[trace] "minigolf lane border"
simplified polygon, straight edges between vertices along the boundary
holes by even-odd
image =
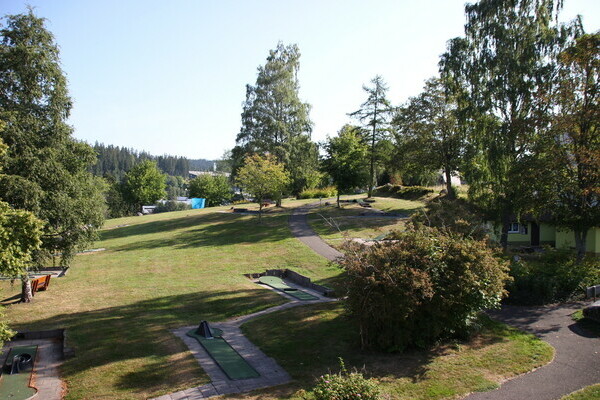
[[[222,332],[217,329],[212,329],[214,338],[206,338],[201,335],[196,333],[198,329],[192,329],[185,334],[196,339],[216,363],[231,380],[240,380],[260,377],[260,374],[225,340],[221,336]]]
[[[268,286],[272,288],[287,294],[297,299],[302,301],[306,301],[319,300],[319,297],[313,295],[307,292],[288,286],[281,278],[273,276],[268,276],[266,275],[259,278],[258,282]]]

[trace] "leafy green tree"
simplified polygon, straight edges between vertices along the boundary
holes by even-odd
[[[217,206],[226,201],[230,200],[232,195],[232,189],[226,177],[221,175],[215,175],[203,174],[191,180],[188,188],[190,197],[205,198],[209,206]]]
[[[256,153],[270,153],[293,174],[291,188],[296,195],[305,187],[307,176],[318,168],[318,158],[317,145],[310,140],[312,123],[309,117],[310,105],[300,100],[298,74],[300,53],[297,45],[285,45],[280,42],[275,49],[270,51],[266,64],[258,67],[258,74],[255,86],[246,85],[246,99],[243,106],[241,129],[236,139],[236,146],[232,151],[234,176],[243,164],[246,156]]]
[[[289,183],[289,175],[285,170],[282,164],[278,162],[275,156],[269,154],[262,156],[258,154],[254,154],[246,157],[244,166],[240,168],[237,177],[237,183],[246,191],[255,197],[255,201],[259,204],[259,222],[262,215],[263,200],[268,196],[281,196],[281,193]]]
[[[105,206],[98,183],[87,170],[95,161],[95,154],[88,144],[78,142],[72,138],[72,128],[66,123],[71,107],[71,100],[68,95],[66,80],[60,66],[59,52],[52,35],[44,26],[44,20],[35,16],[31,10],[26,14],[5,16],[5,23],[0,32],[0,119],[7,123],[0,136],[8,146],[8,151],[4,159],[4,174],[0,179],[0,198],[15,208],[31,211],[44,222],[41,250],[35,253],[36,263],[42,262],[43,258],[61,253],[61,264],[68,264],[75,253],[93,240],[97,229],[103,224]]]
[[[456,39],[450,43],[456,57],[442,58],[442,69],[451,70],[455,76],[461,76],[464,82],[470,110],[469,163],[465,163],[470,197],[492,214],[499,216],[502,226],[501,245],[506,248],[511,217],[520,213],[523,205],[522,198],[523,189],[528,183],[522,180],[525,156],[532,152],[543,121],[544,105],[538,99],[548,92],[554,68],[553,59],[566,33],[552,24],[554,13],[558,11],[561,2],[550,0],[518,0],[510,2],[483,0],[466,6],[467,22],[465,26],[466,39]]]
[[[574,231],[578,261],[582,260],[586,252],[586,240],[589,229],[600,224],[600,135],[598,131],[600,124],[600,33],[581,35],[574,43],[559,54],[556,87],[550,99],[552,113],[550,117],[550,127],[542,136],[535,150],[535,160],[531,169],[532,202],[537,201],[540,212],[550,211],[554,224]],[[545,171],[536,175],[537,171]]]
[[[181,197],[186,196],[187,192],[187,185],[186,181],[183,177],[179,176],[167,175],[166,178],[166,190],[168,199],[175,199],[181,196]]]
[[[124,182],[124,198],[140,212],[144,204],[153,204],[158,200],[166,196],[165,186],[166,184],[166,176],[160,172],[155,162],[149,160],[145,160],[136,165],[125,175]]]
[[[337,189],[337,206],[340,207],[340,192],[349,190],[353,188],[361,186],[368,182],[369,178],[366,166],[368,165],[368,146],[362,139],[359,128],[348,125],[345,125],[340,131],[338,136],[328,139],[324,145],[326,155],[322,162],[322,167],[324,171],[330,175]]]
[[[4,202],[0,201],[0,275],[7,277],[20,278],[22,282],[22,302],[30,302],[32,297],[29,277],[27,272],[31,266],[35,252],[40,250],[43,223],[33,213],[23,210],[14,209]],[[11,332],[4,323],[0,323],[0,345]],[[4,155],[8,147],[0,140],[0,160]],[[0,122],[0,130],[4,128],[4,123]]]
[[[403,158],[410,160],[410,164],[422,170],[438,171],[442,169],[445,175],[448,196],[453,198],[454,192],[451,186],[451,173],[458,170],[464,145],[464,136],[456,114],[457,106],[455,99],[449,92],[440,78],[431,78],[425,84],[424,91],[418,96],[410,99],[407,104],[399,109],[394,118],[393,122]]]
[[[368,94],[367,100],[362,104],[360,109],[348,115],[355,117],[362,123],[365,129],[365,135],[369,144],[370,178],[368,192],[368,196],[371,197],[373,189],[377,183],[376,171],[381,158],[378,152],[378,145],[389,136],[389,122],[393,108],[386,96],[388,88],[381,76],[377,75],[371,81],[372,87],[363,86],[363,90]]]

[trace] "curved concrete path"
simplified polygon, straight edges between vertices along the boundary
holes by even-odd
[[[333,262],[344,255],[343,254],[327,244],[324,240],[320,238],[314,230],[309,226],[307,219],[307,213],[310,208],[316,207],[320,203],[313,203],[294,209],[289,218],[289,226],[293,235],[317,253]]]
[[[600,382],[600,338],[590,334],[580,328],[571,318],[572,313],[583,307],[582,303],[572,303],[538,307],[504,306],[501,310],[490,312],[490,316],[504,323],[534,334],[551,345],[555,348],[555,357],[552,362],[534,371],[514,378],[501,385],[499,389],[487,392],[476,393],[466,396],[465,400],[556,400],[567,394],[587,386]]]

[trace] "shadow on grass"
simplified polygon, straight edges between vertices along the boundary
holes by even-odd
[[[366,375],[372,377],[407,377],[414,381],[422,380],[428,370],[428,365],[433,358],[440,355],[439,351],[407,351],[401,354],[360,350],[358,331],[341,311],[343,305],[330,303],[305,306],[268,315],[244,324],[242,328],[246,336],[257,345],[269,356],[274,358],[296,379],[305,383],[313,382],[322,374],[339,371],[339,358],[341,357],[349,369],[365,369]]]
[[[239,290],[234,292],[224,291],[207,291],[157,298],[120,306],[67,314],[60,314],[32,322],[25,326],[15,323],[10,327],[21,330],[66,327],[70,344],[75,347],[76,357],[66,360],[62,368],[63,378],[81,380],[80,386],[91,385],[99,370],[115,377],[119,390],[148,393],[154,393],[182,382],[188,387],[202,383],[197,381],[203,374],[194,359],[188,356],[187,347],[168,330],[187,325],[196,325],[202,320],[217,321],[267,308],[285,301],[260,290]],[[109,391],[116,388],[102,388]],[[95,393],[100,397],[105,394]]]
[[[258,224],[257,220],[243,216],[220,214],[216,214],[209,218],[195,219],[187,221],[174,220],[153,222],[139,231],[141,235],[156,232],[162,232],[188,228],[193,228],[168,236],[164,236],[160,239],[150,240],[142,240],[112,248],[115,251],[125,251],[151,249],[162,247],[187,248],[206,246],[219,246],[244,243],[277,242],[291,237],[286,218],[282,215],[276,216],[263,217],[263,222]],[[131,231],[127,233],[122,233],[123,237],[136,234]],[[139,226],[131,226],[132,229]]]

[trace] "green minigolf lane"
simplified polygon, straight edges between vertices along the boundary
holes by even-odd
[[[217,329],[211,328],[214,338],[212,339],[207,339],[202,336],[195,333],[196,329],[187,332],[187,335],[198,340],[205,349],[215,361],[231,380],[239,380],[260,377],[260,374],[243,359],[221,336],[222,332]]]
[[[29,399],[37,393],[36,389],[29,386],[34,363],[37,351],[37,346],[19,346],[11,348],[3,364],[2,373],[0,379],[0,399],[21,400]],[[23,353],[31,355],[32,361],[26,369],[20,371],[20,373],[11,375],[9,374],[12,363],[13,357],[18,354],[23,354]]]
[[[298,289],[292,288],[285,283],[281,278],[273,276],[263,276],[259,278],[259,282],[267,285],[273,288],[284,292],[298,299],[303,301],[310,300],[318,300],[318,297]]]

